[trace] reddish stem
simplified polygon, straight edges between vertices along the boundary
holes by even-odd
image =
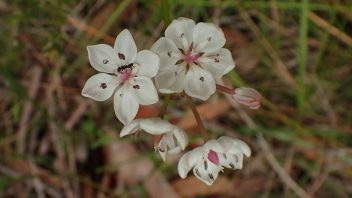
[[[233,89],[226,87],[222,85],[216,84],[216,88],[217,90],[231,95],[235,94],[235,89]]]
[[[204,139],[204,141],[205,143],[208,139],[208,135],[206,131],[200,116],[196,107],[194,103],[193,102],[191,97],[187,95],[185,95],[189,104],[191,108],[195,118],[197,122],[198,127],[201,132]]]

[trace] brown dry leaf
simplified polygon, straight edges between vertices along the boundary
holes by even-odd
[[[234,188],[234,183],[225,177],[223,177],[219,176],[216,181],[212,186],[208,186],[196,178],[196,177],[192,176],[185,179],[179,179],[172,183],[172,185],[177,193],[182,197],[194,197],[203,195],[218,194],[230,194],[230,193]]]
[[[149,197],[153,198],[166,197],[171,198],[175,198],[179,197],[179,196],[169,184],[167,181],[166,177],[159,171],[157,171],[151,175],[146,181],[145,179],[144,185],[148,193]]]
[[[224,113],[229,109],[231,105],[230,104],[227,99],[219,99],[221,100],[214,101],[210,101],[197,106],[197,109],[203,121],[211,120]],[[192,113],[193,112],[188,112],[180,121],[177,125],[185,130],[189,130],[197,126],[197,123]]]
[[[144,181],[145,187],[150,197],[178,197],[177,195],[161,171],[155,169],[154,165],[152,161],[146,158],[142,158],[140,154],[137,150],[132,143],[125,141],[121,140],[117,140],[110,144],[104,146],[105,155],[106,157],[106,165],[115,169],[115,167],[118,172],[118,181],[119,185],[128,184],[135,184],[139,181]],[[116,132],[111,131],[108,133],[112,138],[116,137]]]
[[[143,179],[147,177],[152,171],[154,167],[153,163],[150,160],[141,158],[138,152],[132,144],[126,141],[119,140],[104,146],[104,150],[106,161],[107,166],[118,170],[119,174],[119,180],[127,184],[134,184]],[[116,133],[109,133],[113,137]]]

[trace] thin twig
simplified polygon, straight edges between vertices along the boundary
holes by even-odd
[[[248,13],[241,9],[240,10],[240,14],[256,37],[260,41],[262,45],[271,57],[272,58],[274,62],[280,78],[284,78],[282,79],[287,82],[294,90],[297,90],[297,84],[296,82],[288,70],[287,67],[276,52],[268,40],[262,36],[262,34],[260,30],[250,17]]]
[[[270,147],[268,143],[263,136],[262,132],[260,130],[250,116],[244,111],[242,109],[239,105],[231,96],[227,95],[226,96],[227,98],[238,113],[239,115],[247,125],[248,127],[256,132],[257,141],[266,159],[270,165],[284,183],[299,196],[302,197],[310,197],[307,192],[296,183],[289,174],[287,174],[285,170],[276,159],[272,152]],[[218,83],[222,83],[224,82],[220,82]]]
[[[309,19],[313,22],[318,26],[320,27],[346,44],[352,46],[352,37],[351,37],[345,33],[335,27],[319,16],[317,15],[313,12],[309,12],[308,15]]]

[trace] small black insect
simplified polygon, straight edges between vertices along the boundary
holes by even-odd
[[[133,68],[133,63],[129,63],[131,64],[125,65],[118,67],[117,71],[120,72],[128,68],[131,69]]]

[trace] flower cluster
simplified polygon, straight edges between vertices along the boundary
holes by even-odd
[[[187,148],[188,138],[185,131],[167,121],[159,118],[135,119],[140,105],[149,105],[157,103],[159,99],[158,92],[166,94],[183,93],[191,97],[205,101],[218,90],[230,94],[235,101],[252,109],[259,109],[261,97],[256,90],[249,88],[230,89],[216,84],[216,81],[233,69],[235,65],[230,51],[224,47],[226,39],[221,29],[213,24],[200,22],[196,24],[193,20],[186,18],[177,18],[165,29],[165,36],[157,40],[150,50],[137,51],[137,47],[130,32],[125,28],[117,37],[113,48],[104,44],[93,45],[87,47],[89,61],[93,68],[99,72],[88,79],[82,90],[82,95],[98,101],[105,101],[113,95],[114,110],[117,118],[125,125],[120,134],[121,137],[143,131],[153,136],[155,149],[165,162],[169,154],[179,154]],[[216,179],[219,173],[224,167],[234,169],[242,169],[243,155],[249,157],[251,153],[249,146],[243,141],[224,136],[214,140],[209,140],[204,144],[184,154],[180,159],[178,165],[178,171],[181,178],[185,178],[192,167],[194,175],[206,184],[211,185]]]

